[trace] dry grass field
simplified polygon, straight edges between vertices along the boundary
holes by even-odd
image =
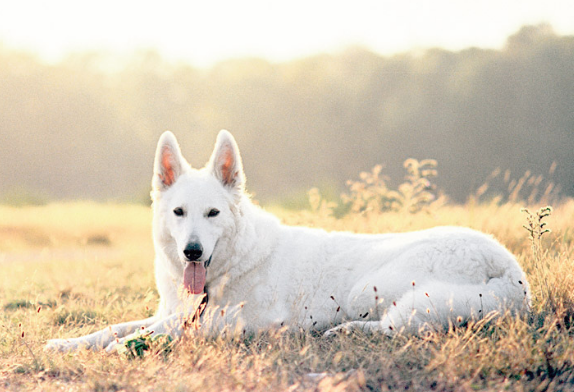
[[[477,320],[446,331],[429,332],[421,336],[398,335],[393,337],[357,333],[328,339],[315,332],[270,331],[251,336],[222,339],[187,337],[166,356],[150,354],[136,359],[90,351],[46,354],[42,349],[47,339],[87,334],[113,323],[147,317],[154,312],[158,298],[154,283],[150,208],[143,206],[80,202],[21,207],[0,207],[0,390],[17,391],[29,390],[136,391],[198,391],[255,390],[260,391],[427,390],[452,391],[500,390],[535,391],[574,390],[574,209],[574,200],[565,200],[552,206],[552,214],[538,221],[535,215],[540,205],[528,205],[534,220],[530,227],[522,204],[514,202],[469,202],[464,205],[439,204],[416,212],[399,211],[350,213],[339,218],[332,217],[329,205],[315,195],[313,210],[295,212],[274,208],[270,209],[288,224],[322,227],[326,229],[373,233],[422,229],[438,225],[463,225],[492,234],[513,252],[527,273],[533,293],[532,312],[523,318],[507,317]],[[549,228],[552,232],[539,234]]]

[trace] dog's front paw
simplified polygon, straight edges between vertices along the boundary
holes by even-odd
[[[354,328],[351,322],[347,323],[341,324],[337,326],[326,331],[323,336],[326,337],[333,337],[337,335],[348,335],[352,332]]]
[[[46,345],[44,347],[44,351],[49,352],[66,352],[76,350],[80,347],[77,342],[67,339],[52,339],[47,341]]]
[[[324,334],[325,337],[329,337],[337,335],[348,335],[355,332],[368,333],[372,333],[376,331],[380,331],[386,334],[391,334],[389,333],[393,330],[389,328],[388,331],[384,329],[379,321],[351,321],[339,325],[331,329],[327,330]]]
[[[144,339],[152,333],[143,330],[128,335],[122,338],[116,338],[110,343],[109,343],[105,349],[107,353],[117,353],[121,354],[126,352],[126,349],[129,342],[133,342]]]
[[[119,338],[121,339],[116,339],[109,343],[105,350],[108,353],[113,353],[118,352],[120,348],[124,347],[126,339],[127,338]]]

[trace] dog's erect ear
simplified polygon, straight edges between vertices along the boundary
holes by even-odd
[[[187,164],[182,156],[178,143],[173,133],[166,131],[161,136],[158,143],[156,151],[154,167],[154,175],[152,183],[153,188],[159,190],[165,190],[172,186],[183,172],[185,165]]]
[[[209,162],[208,167],[216,178],[226,187],[233,191],[238,197],[244,189],[245,180],[242,163],[238,147],[232,135],[227,131],[223,130],[219,132],[214,150]]]

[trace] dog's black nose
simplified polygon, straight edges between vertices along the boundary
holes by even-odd
[[[190,261],[196,261],[202,256],[203,252],[203,248],[200,242],[190,242],[186,247],[183,252],[186,258]]]

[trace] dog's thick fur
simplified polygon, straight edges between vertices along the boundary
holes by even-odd
[[[188,328],[204,333],[252,331],[283,325],[299,328],[331,328],[327,333],[357,329],[390,333],[401,330],[416,332],[428,325],[445,326],[457,320],[481,317],[491,312],[521,312],[527,310],[530,299],[529,288],[523,272],[512,255],[491,237],[469,229],[457,227],[440,227],[422,231],[398,234],[364,235],[282,225],[277,219],[253,204],[244,192],[245,179],[238,148],[231,134],[221,130],[210,162],[201,170],[192,169],[182,156],[174,135],[168,131],[160,137],[156,154],[153,181],[153,234],[156,253],[155,271],[160,303],[156,316],[147,319],[115,325],[85,337],[49,340],[47,348],[65,350],[83,347],[112,349],[143,327],[153,333],[168,333],[177,338]]]

